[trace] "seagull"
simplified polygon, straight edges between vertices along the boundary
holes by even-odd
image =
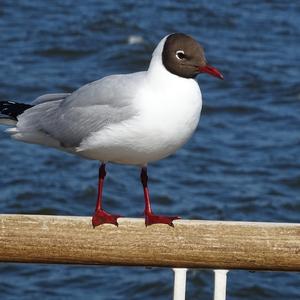
[[[111,75],[85,85],[71,93],[46,94],[36,98],[30,105],[13,101],[0,101],[0,124],[14,126],[6,131],[15,139],[24,142],[43,145],[81,156],[85,158],[99,161],[98,192],[95,210],[91,221],[94,227],[108,223],[118,226],[117,219],[121,216],[109,213],[103,209],[102,200],[103,185],[106,174],[106,163],[113,163],[134,165],[141,168],[140,178],[143,188],[145,205],[144,212],[146,226],[159,223],[174,226],[173,221],[180,217],[154,214],[151,207],[148,185],[147,164],[164,158],[172,154],[186,143],[196,129],[199,121],[202,105],[202,95],[198,84],[195,78],[199,73],[207,73],[223,80],[222,74],[218,70],[207,63],[203,48],[198,42],[188,35],[181,33],[173,33],[163,38],[156,47],[152,55],[148,70],[134,73]]]

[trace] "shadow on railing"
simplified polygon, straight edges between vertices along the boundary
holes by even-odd
[[[281,271],[300,271],[300,224],[249,222],[179,220],[174,222],[175,228],[159,224],[145,227],[143,219],[135,219],[123,218],[119,219],[119,228],[108,224],[93,228],[89,217],[44,216],[32,215],[0,215],[1,228],[0,239],[0,262],[83,264],[92,264],[130,266],[153,266],[173,268],[175,273],[174,280],[174,300],[185,300],[186,268],[207,268],[215,270],[215,300],[224,300],[226,296],[226,278],[228,269],[264,270]]]

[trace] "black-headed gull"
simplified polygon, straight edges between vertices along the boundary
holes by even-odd
[[[0,123],[15,126],[7,130],[13,138],[24,142],[44,145],[75,154],[86,158],[100,161],[99,174],[98,194],[96,206],[92,221],[94,227],[101,224],[108,223],[118,225],[117,220],[120,216],[110,214],[102,209],[102,192],[104,179],[106,174],[105,165],[108,162],[141,166],[141,181],[143,186],[145,202],[145,224],[163,223],[173,226],[173,221],[180,217],[160,216],[153,214],[151,207],[147,181],[147,163],[167,157],[187,142],[197,127],[202,107],[202,98],[200,89],[195,79],[199,73],[207,73],[219,78],[223,79],[222,74],[215,68],[207,64],[202,46],[191,37],[181,33],[174,33],[163,38],[159,43],[153,53],[149,67],[147,71],[128,74],[108,76],[88,84],[69,94],[49,94],[38,97],[31,105],[7,101],[0,101]]]

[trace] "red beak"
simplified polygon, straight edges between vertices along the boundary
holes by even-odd
[[[199,70],[200,73],[207,73],[211,75],[219,78],[223,80],[224,78],[220,71],[219,71],[215,68],[209,65],[205,65],[204,67],[200,67]]]

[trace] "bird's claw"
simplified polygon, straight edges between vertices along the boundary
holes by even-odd
[[[92,218],[92,224],[94,228],[97,226],[104,224],[112,224],[118,226],[118,224],[117,219],[122,216],[118,215],[114,215],[110,214],[103,210],[96,210]]]
[[[173,221],[181,218],[177,216],[172,217],[170,216],[163,216],[155,215],[151,213],[145,213],[145,225],[148,226],[154,224],[166,224],[172,227],[174,227]]]

